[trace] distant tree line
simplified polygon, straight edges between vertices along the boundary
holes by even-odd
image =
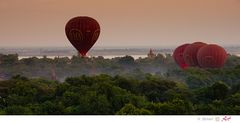
[[[156,73],[160,74],[164,73],[170,69],[178,68],[177,67],[171,55],[166,55],[159,54],[153,58],[143,58],[135,59],[131,56],[118,57],[111,59],[106,59],[102,56],[96,57],[90,57],[92,58],[86,57],[72,56],[72,58],[64,57],[62,58],[56,57],[52,59],[45,56],[42,58],[33,57],[29,58],[24,58],[19,60],[17,54],[12,54],[6,55],[0,54],[0,73],[8,76],[5,78],[11,78],[9,77],[19,74],[30,78],[43,77],[41,78],[51,79],[52,72],[55,72],[57,80],[64,81],[66,77],[70,76],[89,75],[107,74],[112,76],[119,75],[124,75],[135,74],[133,75],[144,73]]]

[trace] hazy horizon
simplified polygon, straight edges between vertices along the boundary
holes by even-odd
[[[86,1],[80,0],[33,0],[35,1],[27,0],[20,1],[16,0],[9,0],[7,1],[0,1],[0,12],[1,16],[0,27],[0,39],[1,47],[72,47],[65,35],[65,25],[70,18],[77,16],[89,16],[95,18],[101,24],[101,33],[99,39],[93,48],[102,47],[158,47],[175,47],[183,43],[190,43],[196,41],[203,41],[207,43],[217,43],[223,46],[240,46],[240,0],[156,0],[130,0],[123,0],[119,1],[115,0],[100,0],[102,1],[90,0]]]
[[[172,45],[160,46],[162,45],[154,46],[128,46],[130,45],[123,46],[125,45],[119,46],[109,46],[95,45],[97,46],[93,46],[90,50],[91,52],[91,49],[106,49],[104,48],[109,49],[107,48],[113,49],[111,48],[115,49],[119,49],[117,48],[122,49],[166,49],[164,48],[169,49],[174,49],[180,45]],[[12,49],[11,48],[17,49],[34,48],[71,48],[75,50],[76,50],[73,46],[69,45],[65,46],[57,46],[50,45],[46,46],[0,46],[0,48]],[[224,44],[220,46],[223,46],[221,47],[227,48],[236,47],[240,47],[240,44],[235,45],[233,44]],[[214,44],[219,44],[214,42],[210,42],[210,43],[205,41],[205,43]],[[188,43],[194,43],[192,42],[185,42]]]

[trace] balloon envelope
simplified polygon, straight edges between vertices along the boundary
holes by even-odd
[[[189,45],[188,45],[184,51],[183,56],[185,61],[187,65],[192,66],[198,66],[197,53],[200,48],[208,44],[201,42],[196,42],[194,43],[193,43]]]
[[[65,32],[67,36],[68,39],[71,43],[79,52],[82,56],[86,56],[86,54],[96,42],[100,34],[100,26],[96,20],[90,17],[82,16],[78,17],[76,17],[69,20],[65,27]]]
[[[213,44],[210,44],[205,46],[200,49],[199,50],[198,54],[197,55],[198,62],[201,67],[206,68],[219,68],[223,67],[225,62],[227,58],[227,54],[225,50],[221,47],[217,45]]]
[[[185,61],[183,57],[184,50],[185,50],[188,45],[191,45],[189,44],[184,44],[180,46],[175,49],[173,55],[175,62],[183,69],[187,68],[188,66]]]

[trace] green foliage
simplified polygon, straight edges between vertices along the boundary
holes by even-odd
[[[45,114],[63,114],[64,112],[63,113],[64,107],[61,103],[57,102],[45,101],[44,103],[40,104],[40,105],[42,112],[40,113]]]
[[[9,106],[5,108],[4,112],[7,114],[14,115],[28,115],[33,113],[31,111],[30,108],[21,106],[19,105],[12,105],[14,106]]]
[[[135,79],[131,77],[127,78],[119,75],[114,77],[104,74],[96,76],[89,76],[71,77],[67,78],[65,82],[59,83],[42,79],[29,79],[19,75],[12,77],[12,79],[5,81],[0,81],[0,114],[98,114],[138,115],[161,114],[235,114],[239,114],[240,106],[240,95],[238,92],[238,87],[234,88],[230,88],[225,82],[216,82],[211,85],[207,85],[196,89],[190,89],[185,83],[176,81],[168,80],[152,74],[146,74],[143,80]]]
[[[172,88],[176,87],[176,83],[172,81],[166,80],[159,78],[148,78],[147,76],[147,80],[143,81],[139,83],[138,88],[139,92],[147,97],[148,101],[152,102],[156,102],[163,101],[163,99],[162,94],[166,91],[170,89],[174,89]]]
[[[166,114],[176,115],[177,114],[192,114],[193,112],[193,104],[190,102],[186,101],[176,98],[171,101],[162,103],[151,103],[146,106],[146,110],[147,109],[151,111],[155,114],[161,115]]]
[[[125,65],[133,65],[134,63],[134,58],[131,56],[127,56],[120,58],[118,61],[118,63]]]
[[[141,106],[144,105],[145,101],[144,97],[136,96],[125,90],[120,88],[120,87],[115,86],[107,83],[99,83],[101,84],[97,84],[96,87],[97,93],[100,94],[106,95],[106,96],[108,100],[111,104],[112,106],[112,110],[115,112],[119,110],[127,103],[131,103],[137,106]]]
[[[134,105],[130,104],[126,104],[121,110],[116,113],[118,115],[148,115],[152,114],[149,110],[141,108],[141,109],[135,107]]]
[[[164,57],[161,54],[154,58],[144,58],[135,60],[130,56],[126,56],[121,58],[105,59],[103,57],[91,58],[85,58],[74,56],[70,59],[66,58],[60,58],[50,59],[46,57],[39,59],[34,57],[26,59],[18,60],[16,55],[0,55],[0,72],[4,73],[3,77],[7,76],[10,79],[0,80],[0,114],[92,114],[103,114],[110,115],[114,114],[123,115],[175,114],[206,114],[217,114],[221,115],[226,114],[234,114],[238,115],[240,111],[240,68],[239,64],[240,58],[233,56],[228,60],[224,68],[220,69],[210,69],[192,68],[181,70],[177,67],[170,54]],[[59,77],[62,82],[51,80],[51,68],[55,68],[57,77]]]
[[[0,115],[5,115],[6,114],[5,111],[1,110],[0,111]]]
[[[225,64],[225,68],[230,68],[234,67],[238,65],[240,65],[239,62],[240,64],[240,58],[237,56],[233,55],[229,55],[227,60]]]
[[[215,83],[211,86],[209,87],[207,92],[206,95],[207,97],[214,100],[216,99],[220,100],[218,99],[225,99],[228,94],[230,89],[229,88],[225,83],[221,82],[217,82]]]
[[[239,114],[233,111],[235,110],[233,109],[228,105],[224,104],[221,100],[215,100],[206,104],[199,104],[195,105],[195,112],[199,113],[197,114],[206,115],[206,114],[213,115],[221,115],[226,114],[224,115],[229,114]]]
[[[225,104],[231,106],[234,110],[236,106],[236,110],[238,110],[240,105],[240,93],[236,93],[230,96],[226,99],[225,100],[224,102]]]

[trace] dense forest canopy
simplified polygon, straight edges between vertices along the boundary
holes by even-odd
[[[240,110],[240,57],[229,55],[224,68],[218,69],[212,69],[190,68],[182,70],[176,65],[170,55],[159,55],[153,58],[143,58],[134,60],[131,56],[122,57],[111,59],[104,59],[103,57],[91,58],[83,58],[75,56],[71,58],[60,58],[50,59],[46,57],[40,59],[35,57],[18,60],[18,54],[12,54],[8,55],[0,55],[0,71],[2,80],[0,82],[0,114],[239,114]],[[54,72],[56,79],[52,78]]]

